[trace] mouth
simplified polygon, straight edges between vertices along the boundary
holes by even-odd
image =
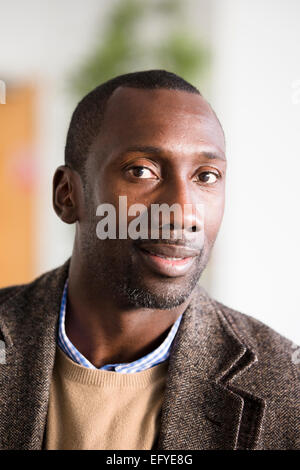
[[[197,250],[183,246],[158,244],[146,244],[137,247],[137,250],[144,263],[153,271],[167,277],[175,277],[184,276],[190,269],[196,258],[201,253]]]

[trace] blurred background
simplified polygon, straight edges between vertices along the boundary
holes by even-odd
[[[71,254],[74,228],[63,224],[53,212],[51,198],[52,177],[56,166],[63,164],[65,139],[72,112],[81,97],[99,83],[121,73],[153,68],[163,68],[179,74],[196,85],[212,105],[220,118],[226,134],[228,167],[226,208],[223,223],[209,264],[201,281],[210,294],[223,303],[259,319],[300,345],[300,292],[299,279],[300,251],[298,245],[300,238],[299,208],[300,188],[300,0],[109,0],[0,0],[1,23],[0,38],[0,287],[29,281],[38,275],[63,263]]]

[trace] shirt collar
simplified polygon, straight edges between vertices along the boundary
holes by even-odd
[[[182,314],[175,322],[173,325],[164,341],[153,351],[139,359],[130,363],[110,364],[105,365],[100,368],[102,370],[108,370],[123,373],[133,373],[143,371],[161,363],[169,358],[172,343],[179,327],[182,318]],[[75,362],[85,367],[92,369],[98,369],[79,352],[66,335],[65,326],[65,319],[67,298],[68,278],[64,287],[64,289],[61,304],[59,319],[58,344],[65,354]]]

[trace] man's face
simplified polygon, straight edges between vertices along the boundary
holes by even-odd
[[[157,308],[171,308],[181,304],[190,295],[206,265],[220,226],[224,209],[225,172],[226,166],[223,131],[210,107],[200,95],[179,91],[162,89],[156,90],[145,90],[129,88],[118,88],[108,102],[100,132],[91,149],[86,166],[85,202],[77,232],[81,255],[88,264],[95,280],[99,280],[120,302],[142,307]],[[126,196],[128,209],[133,204],[143,204],[151,214],[151,204],[179,204],[183,209],[185,204],[202,205],[204,220],[198,220],[195,212],[183,215],[182,224],[185,228],[179,240],[173,229],[177,223],[175,216],[170,222],[171,239],[151,240],[150,228],[148,240],[118,239],[100,240],[96,234],[96,226],[99,221],[95,211],[100,204],[111,203],[116,209],[118,235],[119,207],[119,196]]]

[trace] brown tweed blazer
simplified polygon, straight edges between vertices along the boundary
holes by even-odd
[[[202,287],[197,287],[186,311],[172,347],[161,419],[160,435],[154,449],[176,450],[181,449],[300,449],[299,382],[299,366],[292,360],[294,349],[292,343],[257,320],[228,308],[212,299]],[[55,353],[58,318],[63,287],[68,271],[69,259],[63,266],[45,274],[29,284],[0,289],[0,340],[4,341],[6,350],[6,363],[0,365],[0,449],[42,449],[47,412],[49,392]]]

